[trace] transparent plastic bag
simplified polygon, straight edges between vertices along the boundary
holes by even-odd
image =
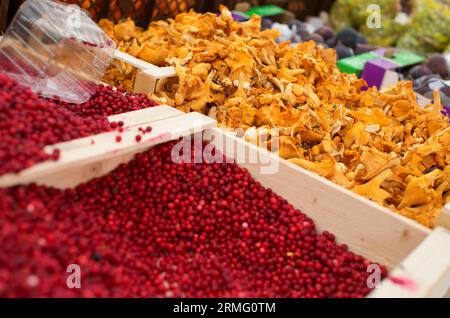
[[[28,0],[20,8],[0,43],[0,72],[6,73],[20,83],[45,97],[57,97],[70,103],[83,103],[91,97],[95,89],[95,85],[99,82],[112,60],[115,49],[115,44],[97,25],[89,16],[87,12],[74,5],[69,5],[49,0]]]

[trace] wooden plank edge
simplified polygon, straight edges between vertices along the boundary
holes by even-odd
[[[239,165],[249,170],[255,179],[285,198],[293,205],[311,217],[315,222],[319,231],[327,230],[336,235],[338,241],[347,244],[351,250],[372,260],[384,264],[391,270],[398,264],[424,240],[431,231],[427,228],[410,219],[395,213],[388,209],[303,168],[297,166],[281,158],[277,155],[223,131],[219,128],[214,128],[207,131],[207,140],[213,139],[212,143],[227,156],[236,159],[236,151],[228,149],[223,140],[235,144],[238,149],[247,149],[258,154],[266,162],[279,164],[277,174],[265,174],[261,171],[265,166],[259,163],[252,163],[237,161]]]
[[[450,231],[441,227],[437,227],[432,232],[395,270],[391,272],[369,296],[373,298],[391,298],[408,297],[406,298],[442,297],[448,292],[450,285]]]
[[[171,69],[166,67],[161,69],[158,73],[144,69],[138,69],[136,75],[133,90],[134,94],[135,93],[151,94],[155,92],[158,85],[163,85],[164,81],[165,81],[169,78],[176,76],[176,73],[174,74]]]
[[[136,75],[133,91],[136,93],[142,93],[147,94],[154,93],[159,81],[164,80],[171,77],[175,77],[177,75],[174,67],[159,67],[135,57],[128,54],[119,50],[115,50],[114,58],[123,62],[130,64],[138,69]]]
[[[159,68],[158,66],[152,64],[137,58],[128,54],[117,49],[114,53],[114,59],[118,60],[131,65],[137,68],[142,69],[149,69],[147,70],[158,72]]]
[[[61,151],[60,159],[57,161],[48,161],[39,163],[28,169],[24,170],[17,174],[12,173],[4,175],[0,177],[0,187],[7,187],[21,184],[34,183],[43,184],[38,181],[46,176],[56,175],[67,169],[73,169],[119,156],[146,150],[158,144],[177,139],[181,137],[216,126],[216,121],[206,116],[196,113],[182,114],[184,115],[169,118],[152,123],[153,131],[150,133],[142,135],[142,141],[136,142],[135,137],[139,132],[137,127],[132,127],[126,130],[120,135],[122,139],[120,143],[115,142],[115,137],[120,134],[117,132],[110,132],[96,135],[91,137],[95,142],[86,146],[65,151]]]
[[[184,112],[166,105],[161,105],[138,110],[115,115],[108,116],[108,122],[115,122],[122,121],[124,124],[124,129],[139,126],[151,126],[151,124],[160,120],[183,115]],[[61,151],[70,150],[91,145],[95,140],[95,135],[89,136],[47,146],[43,150],[50,155],[55,149],[59,149]]]
[[[114,58],[123,62],[130,64],[138,69],[136,76],[134,90],[135,92],[144,93],[153,93],[156,86],[157,81],[162,79],[176,76],[176,72],[174,67],[159,67],[135,57],[128,54],[119,50],[115,50]]]

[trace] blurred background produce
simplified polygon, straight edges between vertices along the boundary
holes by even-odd
[[[380,8],[381,20],[381,28],[369,28],[366,23],[367,19],[371,13],[367,8],[374,1],[368,0],[337,0],[334,4],[331,10],[331,19],[333,27],[338,30],[349,26],[361,32],[367,36],[369,43],[384,46],[395,46],[423,53],[438,52],[443,52],[449,44],[450,38],[450,2],[446,0],[385,0],[375,1]]]
[[[276,42],[289,41],[294,44],[299,42],[312,40],[327,48],[335,48],[338,60],[358,56],[355,61],[349,60],[349,64],[360,63],[360,70],[354,73],[361,74],[366,58],[358,55],[381,49],[404,49],[423,56],[424,62],[417,65],[417,63],[395,69],[399,74],[399,79],[411,79],[414,83],[414,88],[420,93],[428,97],[432,96],[432,90],[437,87],[441,88],[441,96],[443,104],[448,104],[450,97],[448,90],[450,61],[450,0],[379,0],[374,3],[380,7],[380,28],[369,28],[367,23],[374,11],[370,9],[374,2],[370,0],[322,0],[318,1],[306,0],[250,0],[246,1],[228,0],[207,1],[203,0],[60,0],[64,2],[77,4],[89,12],[93,19],[97,21],[103,18],[118,22],[128,17],[132,18],[137,26],[146,28],[151,21],[172,18],[179,13],[193,9],[197,12],[219,12],[219,5],[226,5],[232,10],[234,19],[245,20],[253,13],[262,15],[262,29],[276,29],[281,33]],[[4,30],[23,0],[2,0],[0,8],[0,31]],[[389,58],[392,50],[383,57]],[[343,62],[338,65],[342,71],[348,71],[340,66]]]
[[[341,31],[346,39],[337,46],[341,56],[350,54],[350,47],[356,54],[369,49],[367,42],[371,45],[384,46],[396,46],[422,53],[443,52],[449,50],[450,40],[450,2],[446,0],[381,0],[377,1],[367,0],[321,0],[317,1],[307,0],[251,0],[247,1],[227,0],[208,1],[204,0],[60,0],[67,3],[76,3],[89,12],[95,21],[105,17],[115,22],[130,16],[138,26],[146,27],[150,21],[174,17],[179,13],[193,9],[197,12],[218,12],[221,4],[228,6],[231,10],[253,13],[261,13],[260,7],[269,6],[275,6],[285,11],[285,13],[267,17],[271,21],[265,21],[265,27],[271,27],[274,22],[278,23],[274,27],[287,30],[285,26],[280,27],[279,23],[287,24],[296,34],[307,36],[313,33],[313,38],[330,46],[336,46],[334,33]],[[4,29],[23,0],[2,0],[0,11],[0,31]],[[380,7],[381,28],[369,28],[366,22],[373,12],[369,9],[374,3]],[[322,26],[317,24],[317,20],[322,20],[323,24],[333,27],[333,33],[318,29]],[[298,21],[311,22],[312,16],[314,21],[306,30],[298,25]],[[359,40],[355,41],[355,31],[360,32]],[[293,39],[299,41],[298,37],[294,35]],[[357,49],[358,44],[363,44],[361,48]],[[293,24],[298,27],[292,29]],[[293,22],[289,20],[298,20]]]

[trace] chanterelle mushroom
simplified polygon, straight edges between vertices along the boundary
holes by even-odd
[[[160,84],[152,97],[184,111],[197,111],[207,114],[213,109],[220,127],[248,129],[254,127],[257,134],[260,127],[279,130],[279,134],[267,145],[278,143],[280,156],[390,208],[427,226],[432,226],[444,203],[450,200],[447,172],[450,164],[450,127],[448,117],[441,114],[442,105],[437,92],[434,97],[434,103],[424,107],[418,106],[411,82],[401,82],[382,92],[373,87],[363,90],[367,83],[353,74],[341,73],[336,66],[336,52],[310,41],[292,45],[288,42],[277,43],[278,32],[274,30],[261,31],[261,17],[253,16],[247,23],[234,22],[230,10],[221,6],[221,15],[186,12],[166,21],[153,21],[146,30],[136,27],[130,19],[116,24],[103,20],[98,23],[116,43],[119,49],[159,66],[175,66],[179,77]],[[129,90],[133,88],[136,71],[122,63],[115,63],[106,72],[104,81]],[[440,170],[443,174],[431,181],[430,172],[434,176]]]
[[[393,176],[393,171],[389,169],[384,171],[365,184],[355,186],[351,190],[361,195],[365,196],[374,201],[382,205],[386,199],[390,197],[389,193],[381,188],[381,184],[387,179]]]
[[[398,206],[400,210],[401,208],[422,205],[429,203],[432,201],[435,195],[435,191],[433,188],[434,181],[442,175],[442,170],[436,169],[431,172],[427,174],[420,177],[412,177],[406,188],[403,198]]]

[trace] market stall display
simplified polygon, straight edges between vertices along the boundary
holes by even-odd
[[[102,296],[123,295],[144,296],[149,295],[174,296],[180,294],[203,295],[204,291],[211,295],[233,295],[237,292],[247,294],[263,292],[265,294],[274,292],[257,282],[260,277],[271,277],[271,270],[255,276],[247,276],[246,280],[234,281],[235,276],[221,276],[223,265],[214,262],[215,256],[196,243],[204,240],[188,241],[188,237],[195,238],[194,231],[198,230],[205,235],[208,228],[214,229],[214,222],[192,222],[195,218],[184,218],[174,213],[176,221],[185,220],[187,228],[180,228],[176,237],[180,239],[179,243],[169,239],[173,232],[162,226],[149,228],[152,232],[160,233],[160,239],[149,239],[155,236],[144,236],[152,241],[142,240],[142,236],[133,233],[139,233],[147,228],[144,224],[156,218],[161,222],[161,213],[166,214],[183,207],[187,208],[187,213],[193,213],[192,217],[198,216],[205,220],[207,207],[216,204],[216,213],[225,215],[234,209],[239,210],[239,205],[233,206],[233,198],[244,196],[239,202],[250,196],[254,208],[259,208],[258,202],[267,207],[266,200],[271,210],[276,209],[276,202],[281,203],[282,211],[291,206],[269,189],[263,191],[268,195],[261,196],[258,191],[245,191],[239,186],[242,182],[252,184],[262,190],[261,185],[270,184],[271,187],[292,197],[292,193],[283,182],[274,185],[287,171],[282,168],[277,176],[261,174],[257,165],[245,164],[251,168],[251,176],[261,183],[254,183],[248,172],[229,162],[225,164],[210,164],[174,163],[171,152],[173,144],[165,144],[145,153],[139,155],[127,165],[119,164],[130,160],[136,153],[153,146],[156,143],[136,143],[144,148],[133,148],[132,143],[127,144],[128,151],[120,151],[106,157],[99,158],[98,165],[92,166],[91,162],[79,157],[77,161],[61,170],[49,171],[39,176],[35,181],[40,184],[52,184],[51,189],[44,186],[19,186],[3,189],[6,200],[1,206],[4,213],[20,218],[20,222],[8,223],[8,228],[13,229],[17,226],[23,238],[21,245],[27,250],[34,249],[34,255],[41,255],[35,262],[34,272],[30,272],[25,262],[21,271],[14,275],[1,276],[15,287],[11,292],[15,295],[48,295],[71,296]],[[389,269],[398,268],[393,272],[397,274],[384,279],[382,285],[372,296],[379,297],[398,295],[406,297],[416,296],[425,297],[441,297],[445,292],[449,283],[445,277],[448,266],[449,255],[435,247],[447,244],[450,236],[445,230],[438,228],[427,237],[429,232],[411,222],[406,222],[393,214],[371,213],[368,219],[360,215],[370,211],[370,206],[359,211],[346,208],[345,205],[336,204],[336,199],[341,201],[342,195],[336,196],[329,214],[322,210],[331,201],[325,196],[320,196],[311,201],[311,191],[304,188],[296,191],[294,209],[303,206],[302,202],[312,202],[316,209],[309,208],[318,227],[318,231],[322,231],[326,223],[336,235],[339,242],[348,242],[351,251],[357,251],[366,257],[370,255],[377,261],[386,261]],[[239,218],[234,238],[242,240],[249,238],[249,247],[256,243],[255,255],[263,255],[266,260],[274,246],[258,243],[266,230],[255,231],[263,221],[273,225],[277,218],[266,218],[259,213],[244,214],[244,219]],[[71,291],[64,287],[65,282],[57,280],[51,273],[58,270],[66,258],[73,259],[73,256],[87,268],[88,284],[86,289]],[[239,143],[249,151],[255,150],[263,155],[262,150],[237,138],[226,135],[219,129],[213,129],[206,132],[218,152],[231,153],[229,145],[233,145],[233,140]],[[193,113],[191,114],[181,114],[151,123],[154,132],[160,135],[173,128],[192,124],[193,120],[188,118],[192,115],[203,117],[203,115]],[[306,280],[299,279],[298,283],[289,291],[299,295],[305,292],[310,296],[337,291],[337,296],[346,295],[338,291],[346,288],[344,284],[328,289],[317,285],[311,286],[306,276],[302,275]],[[304,222],[299,224],[295,212],[287,214],[286,224],[289,228],[286,243],[299,235],[309,241],[303,234],[314,229]],[[108,144],[104,139],[102,143],[77,143],[69,147],[68,155],[74,154],[70,149],[86,154],[94,152]],[[61,199],[69,214],[73,205],[76,215],[80,217],[80,209],[87,208],[82,218],[54,218],[54,208]],[[188,253],[194,252],[189,247],[197,247],[206,254],[205,258],[195,258],[199,262],[184,264],[183,259],[184,251]],[[212,277],[209,285],[195,284],[195,290],[190,283],[198,271],[205,278]],[[92,209],[109,207],[108,202],[114,204],[114,213],[96,214],[96,218],[90,217]],[[171,259],[179,264],[181,272],[188,271],[192,275],[184,278],[178,284],[179,273],[176,269],[170,270]],[[144,214],[139,213],[141,205],[146,199],[148,203],[157,202],[156,210],[161,212],[154,215],[154,210],[149,208]],[[76,244],[80,249],[68,249],[66,254],[62,254],[56,238],[60,238],[69,245]],[[423,272],[418,264],[424,257],[434,264],[432,272]],[[133,116],[124,126],[132,125],[124,131],[133,130],[133,124],[145,125],[142,117]],[[168,266],[167,277],[145,280],[145,278],[160,272],[164,265]],[[156,268],[151,263],[147,265],[146,261],[158,256],[163,251],[167,256],[160,260]],[[187,200],[177,201],[171,198],[169,188],[177,191],[179,196],[187,195]],[[287,251],[284,259],[289,262],[305,254],[296,251],[292,254]],[[182,171],[191,171],[184,179],[174,178],[174,186],[168,187],[171,179],[167,175],[184,175]],[[221,282],[226,278],[230,288],[215,289],[213,281]],[[121,270],[113,271],[115,280],[106,272],[102,272],[101,268],[118,268],[119,263],[123,265]],[[34,224],[41,224],[38,237],[32,232],[27,232],[27,228]],[[329,241],[324,245],[331,249],[334,245],[332,235],[327,233],[321,234]],[[322,184],[321,179],[310,173],[309,185]],[[133,201],[137,206],[134,214],[120,208],[125,204],[128,208]],[[36,268],[41,268],[41,261],[51,268],[50,272],[36,272]],[[93,235],[92,239],[103,247],[93,249],[92,244],[84,244],[92,241],[88,235]],[[214,194],[215,184],[219,190],[217,200],[208,196]],[[145,189],[154,186],[155,195],[149,196]],[[252,258],[251,265],[267,268],[267,263],[255,263]],[[409,285],[403,285],[400,281],[408,281],[418,287],[412,290]],[[193,203],[198,199],[197,209],[193,209],[189,197],[193,196]],[[48,231],[47,222],[55,225],[58,230]],[[238,277],[246,267],[242,265],[239,271],[230,271]],[[92,199],[92,188],[103,190],[95,191],[98,201]],[[166,253],[174,244],[178,246],[171,255]],[[5,242],[14,242],[14,235],[5,237]],[[322,191],[342,191],[338,187],[329,189],[325,187]],[[82,231],[83,226],[96,225],[89,231]],[[157,143],[164,143],[167,139],[151,138]],[[221,178],[214,179],[215,173],[227,173]],[[21,202],[11,210],[7,207],[14,202]],[[205,182],[212,187],[210,192],[201,184]],[[142,284],[132,285],[128,283],[136,280],[144,282]],[[103,168],[107,166],[111,169],[118,168],[105,176],[108,171]],[[234,228],[236,221],[232,216],[229,224]],[[145,188],[138,186],[140,180],[145,180]],[[237,182],[224,182],[229,178],[233,179],[236,175]],[[123,258],[118,257],[118,253],[129,251]],[[23,249],[15,249],[14,255],[20,255]],[[171,278],[172,284],[165,283],[163,278]],[[227,195],[228,200],[218,200],[221,195]],[[195,148],[199,145],[195,142],[192,156],[196,157]],[[346,219],[344,228],[340,225],[342,218]],[[215,238],[221,237],[212,230],[211,234]],[[299,231],[291,230],[294,225],[301,228]],[[297,279],[287,274],[293,284]],[[171,108],[159,111],[162,116]],[[356,281],[352,279],[345,279],[345,284]],[[321,190],[312,192],[313,196],[318,196]],[[169,198],[167,202],[160,200],[165,195]],[[206,179],[197,177],[207,172]],[[67,226],[75,235],[68,235]],[[131,286],[144,286],[144,288],[127,288]],[[320,268],[327,271],[320,260]],[[86,200],[85,196],[88,192],[91,199]],[[140,251],[148,256],[142,259]],[[208,271],[204,273],[202,265],[207,267]],[[207,152],[215,153],[209,146]],[[53,187],[67,189],[63,191],[57,190]],[[221,227],[223,235],[229,234]],[[391,227],[393,232],[383,232]],[[186,183],[189,178],[193,176],[192,182]],[[273,242],[274,235],[270,235],[270,242]],[[355,261],[362,259],[358,256],[354,256]],[[289,244],[297,244],[297,238]],[[283,286],[276,292],[284,292]],[[35,239],[39,241],[39,245],[34,245]],[[388,251],[385,243],[390,241]],[[80,174],[88,179],[79,179]],[[294,217],[293,222],[289,222],[289,217]],[[5,236],[15,231],[6,231]],[[183,135],[189,134],[189,130],[185,130]],[[230,247],[229,252],[238,251]],[[200,151],[204,153],[205,149],[200,146]],[[47,221],[44,225],[40,216]],[[240,260],[246,265],[245,257]],[[171,218],[165,218],[168,225]],[[9,268],[16,265],[7,263]],[[335,280],[333,273],[329,279]],[[140,258],[134,261],[133,255]],[[72,223],[79,219],[81,223]],[[193,245],[184,245],[191,241]],[[278,286],[275,282],[269,286]],[[194,273],[192,266],[197,266]],[[123,240],[124,235],[130,239]],[[28,192],[32,197],[27,199]],[[341,211],[335,215],[336,209]],[[25,246],[25,241],[31,244]],[[213,257],[209,262],[207,257]],[[232,139],[225,141],[221,138]],[[273,160],[280,160],[276,156]],[[62,150],[63,157],[66,151]],[[280,161],[281,166],[286,164]],[[178,121],[176,126],[173,121]],[[58,260],[53,260],[58,255]],[[379,223],[385,225],[379,227]],[[305,246],[301,245],[303,251]],[[25,179],[20,180],[26,183]],[[73,182],[68,184],[68,180]]]
[[[337,70],[335,52],[331,49],[324,49],[311,41],[291,46],[287,43],[277,44],[274,40],[279,33],[273,30],[260,31],[261,18],[255,16],[243,23],[234,22],[229,11],[222,7],[222,15],[187,13],[181,14],[173,20],[153,22],[147,31],[136,27],[131,19],[116,25],[102,19],[99,24],[123,51],[158,66],[174,66],[179,77],[157,88],[153,97],[184,111],[196,111],[215,116],[222,127],[247,129],[246,138],[254,141],[254,135],[262,133],[270,136],[273,129],[277,129],[280,156],[304,168],[308,169],[374,201],[430,227],[434,225],[441,209],[448,200],[449,123],[447,118],[439,113],[442,108],[438,98],[434,105],[423,108],[418,105],[410,83],[402,83],[382,93],[372,88],[363,92],[364,82],[351,75],[341,73]],[[107,71],[106,80],[129,89],[133,84],[133,69],[112,67]]]
[[[362,35],[348,27],[336,33],[313,18],[314,31],[298,20],[277,24],[254,15],[248,18],[222,6],[219,13],[184,12],[171,19],[152,22],[146,29],[130,18],[117,22],[102,19],[95,28],[118,49],[101,83],[89,84],[89,97],[83,102],[62,98],[75,90],[61,90],[56,98],[30,84],[0,73],[0,133],[0,296],[14,297],[442,297],[450,292],[450,152],[450,120],[445,114],[447,61],[443,55],[431,55],[426,60],[408,51],[395,51],[399,63],[388,66],[376,62],[385,60],[384,53],[366,61],[359,75],[341,72],[337,59],[360,49],[371,51]],[[42,56],[35,48],[15,45],[23,38],[11,38],[0,43],[9,62],[0,63],[5,70],[18,69],[34,76],[24,61]],[[404,72],[415,81],[386,86],[367,77],[369,66]],[[39,75],[72,72],[70,46],[65,44],[54,52],[66,52],[51,73],[45,64],[31,65]],[[83,288],[70,288],[63,274],[71,263],[83,268]],[[67,37],[55,24],[50,29],[32,21],[30,35],[36,30]],[[145,18],[149,2],[137,0],[129,4]],[[123,14],[127,8],[123,1],[113,1]],[[9,55],[15,48],[21,59]],[[199,3],[180,1],[188,7]],[[86,64],[83,53],[76,56]]]
[[[432,53],[443,52],[448,45],[450,40],[450,7],[446,1],[432,0],[416,0],[406,1],[388,0],[378,1],[375,3],[365,0],[337,0],[331,10],[331,20],[334,27],[339,30],[339,29],[350,26],[360,31],[367,36],[369,43],[382,46],[393,46],[407,49],[423,53]],[[371,21],[370,16],[379,15],[380,27],[374,26],[367,21]],[[370,5],[376,5],[376,9],[370,9]]]

